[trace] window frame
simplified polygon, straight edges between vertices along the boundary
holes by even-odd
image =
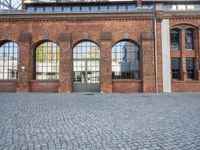
[[[45,41],[37,46],[34,51],[33,66],[33,80],[53,80],[51,81],[59,80],[59,76],[60,72],[59,73],[60,67],[60,47],[56,43],[49,41]],[[36,59],[41,59],[41,61],[46,61],[46,62],[42,62],[40,63],[42,64],[38,64],[40,61]],[[55,65],[54,66],[52,62],[50,63],[47,61],[55,61]],[[41,58],[37,58],[37,54],[41,54]],[[42,76],[41,78],[37,77],[40,73]],[[42,68],[42,71],[36,71],[38,70],[36,69],[40,70],[38,69]],[[48,49],[48,48],[50,48],[50,53]],[[49,54],[51,58],[50,60],[49,58]],[[41,50],[41,52],[37,52],[40,50]],[[55,59],[51,59],[54,57],[55,57]],[[55,70],[56,71],[53,71],[51,70]],[[56,50],[55,51],[55,52],[52,51]],[[46,51],[46,53],[43,52]],[[46,71],[43,70],[47,69],[46,70]],[[45,63],[46,63],[46,67],[45,64]],[[40,48],[42,49],[39,49]],[[53,69],[54,68],[56,69]]]
[[[173,57],[171,59],[171,79],[174,80],[181,80],[182,78],[181,65],[181,58]],[[179,68],[177,69],[173,69],[173,60],[178,60],[178,62],[179,64],[178,63]],[[175,74],[175,79],[174,77]]]
[[[3,43],[0,45],[0,55],[2,54],[2,59],[1,58],[0,61],[2,60],[2,65],[2,67],[0,63],[0,69],[2,69],[2,72],[0,74],[2,73],[2,78],[0,78],[0,80],[18,80],[19,61],[19,47],[17,43],[12,41],[8,41]],[[6,66],[5,63],[6,65],[5,61],[6,57],[5,53],[6,55],[6,49],[7,51],[7,60],[8,62]],[[13,75],[10,71],[9,73],[10,68],[9,70],[10,67],[12,72],[14,69],[14,77],[11,76]],[[7,70],[9,71],[5,71],[5,68],[9,68]],[[1,54],[1,49],[3,49],[3,50]],[[6,75],[7,72],[7,77],[5,77]],[[9,58],[12,57],[12,59]],[[16,59],[13,58],[17,57],[16,58]],[[9,74],[10,73],[12,74]]]
[[[180,51],[181,49],[181,30],[177,28],[173,28],[175,29],[171,29],[170,32],[170,49],[173,51]],[[174,43],[176,42],[172,43],[172,35],[173,33],[171,32],[178,32],[178,43]],[[177,46],[172,46],[172,44],[176,44],[179,46],[175,47]]]
[[[112,65],[111,63],[112,71],[112,80],[141,80],[141,50],[139,46],[133,42],[129,40],[123,40],[118,42],[114,45],[113,45],[111,54],[112,58]],[[125,43],[126,44],[130,44],[131,49],[130,49],[128,53],[126,48],[126,53],[125,53],[125,49],[123,49],[125,45],[121,45]],[[119,70],[119,66],[121,69],[120,71],[116,71]],[[117,57],[113,57],[114,54]],[[122,59],[122,55],[124,56]],[[124,52],[122,52],[123,50]],[[127,58],[124,58],[125,57]],[[122,69],[123,68],[125,69]],[[132,69],[133,68],[135,69]]]

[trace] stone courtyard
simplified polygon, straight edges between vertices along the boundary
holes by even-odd
[[[48,149],[53,150],[80,150],[136,150],[200,150],[200,93],[185,93],[163,94],[111,94],[89,93],[56,94],[28,93],[24,94],[14,93],[0,93],[0,150],[44,150]]]

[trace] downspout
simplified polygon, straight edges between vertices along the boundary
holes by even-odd
[[[156,15],[156,11],[154,8],[154,60],[155,66],[154,64],[155,68],[154,67],[155,71],[155,93],[158,93],[158,83],[157,78],[158,74],[157,73],[158,69],[157,66],[158,68],[157,64],[158,60],[157,62],[157,29],[156,20],[157,22]]]

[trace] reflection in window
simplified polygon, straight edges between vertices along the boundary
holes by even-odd
[[[52,12],[53,11],[53,7],[49,6],[47,7],[45,7],[45,12]]]
[[[181,76],[180,71],[181,73],[180,66],[180,58],[172,58],[171,61],[171,65],[172,75],[172,79],[176,79],[180,80],[181,78]]]
[[[187,78],[190,79],[195,79],[195,68],[194,70],[195,66],[194,68],[195,64],[195,59],[193,58],[186,58],[186,62],[187,74]]]
[[[118,7],[118,11],[126,11],[126,6],[121,6],[123,5],[119,6]]]
[[[17,44],[13,42],[9,42],[4,44],[0,47],[0,79],[17,79],[17,78],[18,70],[17,72],[18,64],[18,59],[19,49]]]
[[[35,66],[34,79],[39,80],[57,79],[59,79],[59,59],[60,49],[55,43],[51,42],[45,42],[37,47],[35,51]]]
[[[100,6],[100,11],[107,11],[108,10],[108,6]]]
[[[58,7],[54,7],[54,12],[62,12],[62,7],[56,6]]]
[[[81,6],[81,11],[85,12],[89,12],[90,10],[88,6],[83,6],[82,8]]]
[[[186,43],[185,47],[187,50],[191,50],[194,49],[194,30],[192,29],[186,29],[185,36],[185,45]]]
[[[99,64],[100,54],[100,49],[95,43],[87,41],[88,42],[82,42],[75,46],[73,50],[73,75],[74,83],[99,83],[99,70],[100,62]]]
[[[180,50],[180,31],[177,29],[173,29],[172,31],[171,29],[170,35],[171,49],[172,50]]]
[[[36,7],[36,12],[43,12],[44,11],[44,7]]]
[[[122,41],[113,46],[112,51],[112,78],[115,79],[139,79],[140,77],[140,51],[138,47],[134,44],[130,42],[126,41]]]

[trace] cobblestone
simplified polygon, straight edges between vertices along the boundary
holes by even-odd
[[[106,94],[94,93],[94,95],[85,95],[85,93],[57,94],[53,94],[29,93],[25,94],[13,93],[0,93],[0,150],[40,150],[38,149],[47,150],[47,149],[54,150],[96,150],[94,149],[102,150],[168,150],[200,150],[200,93],[184,93],[162,94]]]

